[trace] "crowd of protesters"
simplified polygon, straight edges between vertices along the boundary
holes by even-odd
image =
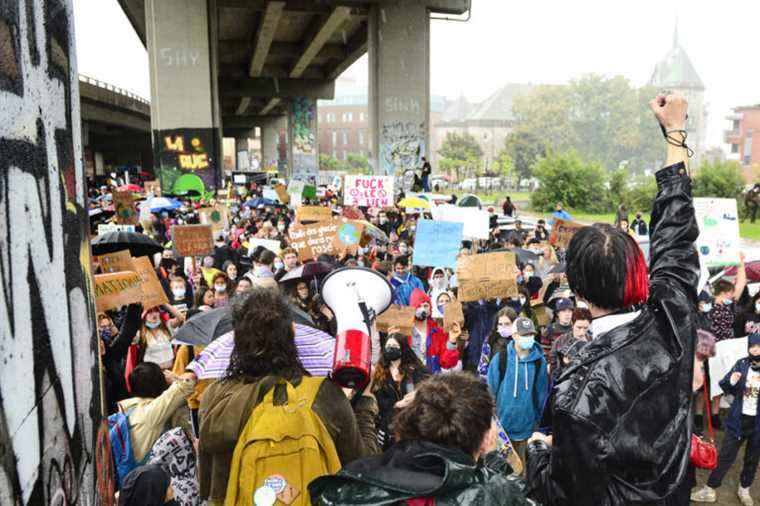
[[[686,102],[660,96],[651,103],[658,121],[669,131],[667,164],[656,176],[659,188],[650,224],[639,213],[631,224],[624,206],[619,207],[615,224],[581,228],[566,248],[550,245],[546,222],[503,229],[492,219],[489,240],[463,240],[459,256],[498,251],[516,252],[517,293],[511,297],[463,302],[464,324],[444,325],[445,306],[458,300],[457,272],[445,267],[413,265],[416,220],[430,217],[427,209],[350,209],[387,235],[387,241],[375,238],[361,247],[303,260],[287,234],[296,221],[294,208],[270,202],[259,203],[262,189],[254,184],[214,201],[184,198],[176,209],[141,214],[137,230],[165,246],[153,262],[170,304],[159,307],[130,306],[97,314],[105,394],[109,413],[126,415],[134,464],[119,479],[119,504],[252,504],[360,504],[542,504],[551,505],[686,504],[690,498],[712,503],[743,442],[747,442],[738,496],[744,505],[753,504],[749,492],[760,457],[760,294],[749,297],[743,262],[734,281],[719,280],[698,294],[699,263],[692,245],[696,232],[682,133]],[[332,349],[339,318],[319,295],[319,278],[287,276],[313,260],[330,267],[368,267],[384,275],[393,289],[393,303],[415,309],[410,332],[372,330],[373,362],[370,386],[359,392],[342,389],[308,359],[314,345]],[[233,321],[233,342],[228,368],[215,379],[201,378],[195,365],[206,347],[178,344],[173,337],[191,318],[226,307]],[[228,209],[228,225],[215,233],[213,254],[195,259],[177,257],[172,248],[171,226],[200,223],[198,208],[220,204]],[[720,394],[700,395],[709,381],[708,361],[717,341],[749,335],[748,353],[719,384],[732,399],[728,414],[720,418]],[[704,487],[697,487],[689,457],[692,431],[701,435],[705,421],[726,431],[717,464]],[[339,189],[303,203],[330,207],[335,218],[346,214]],[[278,440],[296,416],[312,439]],[[91,208],[106,206],[113,188],[107,185],[90,191]],[[309,343],[299,336],[300,314],[322,341]],[[648,265],[634,237],[652,235]],[[257,238],[278,241],[278,251],[250,246]],[[573,218],[558,202],[549,222]],[[278,457],[257,445],[261,440],[278,441]],[[504,216],[517,218],[517,206],[508,199],[502,206]],[[288,463],[308,462],[296,478]],[[252,483],[250,476],[265,472],[266,483]],[[430,166],[426,163],[422,184],[429,187]],[[296,395],[306,403],[287,402]],[[176,452],[186,457],[178,467]]]

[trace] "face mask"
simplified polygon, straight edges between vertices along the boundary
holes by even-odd
[[[359,267],[363,267],[365,266],[365,262],[363,260],[359,260],[358,259],[357,264]]]
[[[388,218],[382,217],[380,218],[379,219],[379,223],[382,224],[386,224],[388,220],[386,219]]]
[[[518,284],[522,284],[524,280],[523,275],[518,275],[516,278],[516,280]]]
[[[279,270],[284,268],[284,266],[283,262],[275,261],[273,265],[276,270]]]
[[[444,314],[445,308],[445,304],[442,304],[437,306],[438,311],[440,314]]]
[[[711,311],[712,309],[712,304],[710,303],[704,303],[703,306],[702,311],[705,313],[707,313]]]
[[[180,299],[184,298],[186,291],[183,287],[178,289],[173,289],[172,292],[175,298],[176,299]]]
[[[100,336],[105,342],[109,342],[113,338],[113,334],[110,328],[100,329]]]
[[[527,271],[524,273],[524,277],[527,279],[528,279],[534,275],[533,271]]]
[[[231,280],[235,280],[237,277],[237,273],[233,273],[235,274],[228,274],[228,276]]]
[[[527,336],[518,336],[516,340],[519,347],[523,350],[528,350],[532,348],[535,342],[534,336],[529,335]]]
[[[512,333],[512,331],[511,326],[498,326],[497,331],[500,336],[504,338],[506,338],[511,337]]]
[[[278,231],[283,232],[285,230],[285,226],[283,225],[278,225],[277,227]]]
[[[391,362],[400,359],[402,355],[401,349],[395,346],[391,346],[383,349],[383,356],[387,362]]]
[[[215,285],[215,291],[219,293],[224,292],[226,289],[226,285]]]
[[[756,302],[755,307],[757,313],[760,313],[760,302]]]
[[[521,296],[519,299],[520,304],[521,306],[525,305],[527,299],[526,298]]]
[[[750,367],[751,367],[753,371],[760,371],[760,355],[752,355],[750,354],[748,358],[749,358],[750,362]]]
[[[415,313],[415,317],[416,319],[421,321],[427,319],[429,315],[429,313],[427,309],[421,307],[416,309]]]
[[[407,253],[408,251],[408,247],[404,246],[400,246],[399,249],[399,253],[402,254],[402,255]]]
[[[160,322],[152,322],[146,321],[145,324],[146,327],[150,329],[155,329],[159,327],[160,326]]]
[[[729,306],[731,305],[733,301],[730,299],[728,299],[723,302],[723,303],[725,306]]]

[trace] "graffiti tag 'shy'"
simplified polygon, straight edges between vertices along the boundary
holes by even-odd
[[[408,169],[418,169],[422,164],[421,159],[425,153],[425,128],[424,123],[397,121],[383,124],[380,139],[380,153],[381,169],[385,175],[394,175],[402,173]]]
[[[91,297],[89,244],[81,144],[78,79],[74,54],[73,12],[70,0],[21,0],[0,3],[0,111],[0,250],[0,353],[4,361],[0,373],[0,504],[91,504],[94,479],[91,450],[94,437],[93,416],[99,417],[98,372]]]

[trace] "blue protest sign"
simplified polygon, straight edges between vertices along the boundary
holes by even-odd
[[[456,259],[461,246],[463,231],[463,223],[428,220],[417,221],[416,235],[414,245],[413,264],[419,266],[430,266],[456,268]]]

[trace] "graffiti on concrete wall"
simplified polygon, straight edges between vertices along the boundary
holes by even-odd
[[[304,97],[299,97],[294,100],[292,104],[293,168],[292,176],[305,179],[311,175],[316,175],[318,171],[316,139],[316,100]]]
[[[163,193],[172,193],[176,183],[184,174],[192,174],[198,177],[203,182],[203,192],[212,191],[216,188],[217,174],[217,162],[214,156],[217,141],[215,129],[210,128],[180,129],[153,131],[153,143],[155,151],[155,158],[158,162],[159,168],[159,179]]]
[[[418,169],[422,164],[421,159],[425,154],[425,124],[409,121],[394,121],[383,124],[380,137],[380,164],[382,172],[387,175],[393,175],[402,173],[408,169]]]
[[[77,68],[74,50],[73,12],[70,0],[15,0],[0,2],[0,235],[0,353],[4,361],[0,371],[0,504],[46,504],[59,505],[92,504],[95,479],[92,447],[101,412],[94,321],[90,276],[90,256],[82,156]]]

